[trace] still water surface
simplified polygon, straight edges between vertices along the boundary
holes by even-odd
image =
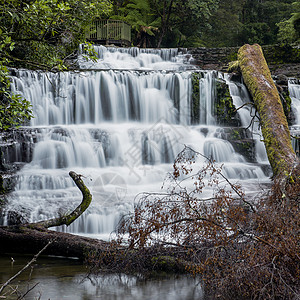
[[[64,258],[44,257],[40,257],[33,267],[28,269],[24,272],[13,282],[11,287],[6,289],[6,292],[10,292],[12,287],[18,286],[18,290],[23,294],[37,283],[39,284],[26,295],[25,299],[29,299],[56,300],[61,299],[84,300],[96,299],[111,300],[127,300],[131,299],[138,300],[155,300],[159,299],[168,300],[199,300],[203,299],[203,292],[198,280],[187,276],[175,276],[175,275],[148,280],[143,280],[136,276],[129,276],[122,274],[103,274],[89,278],[86,277],[87,269],[76,259],[72,260]],[[11,261],[11,256],[2,256],[0,259],[0,284],[4,283],[8,278],[18,272],[27,262],[32,258],[28,256],[14,256],[14,262]],[[5,299],[17,299],[17,295],[15,294]]]

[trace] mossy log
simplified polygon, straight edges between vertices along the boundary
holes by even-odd
[[[0,227],[0,238],[1,242],[0,247],[0,253],[12,253],[31,254],[35,254],[46,245],[49,241],[53,240],[53,241],[42,254],[49,255],[72,257],[76,257],[80,259],[85,259],[90,251],[100,253],[104,251],[109,247],[109,243],[107,242],[85,237],[49,230],[45,228],[35,228],[29,227],[25,225]]]
[[[74,211],[67,215],[56,218],[35,223],[17,225],[13,226],[0,226],[0,253],[10,252],[11,253],[24,253],[33,254],[46,245],[51,240],[55,241],[46,249],[45,254],[49,254],[63,256],[73,256],[81,258],[89,251],[89,249],[98,251],[105,248],[108,244],[108,243],[83,237],[79,237],[74,235],[58,232],[48,230],[48,228],[63,225],[69,225],[77,219],[89,206],[92,200],[92,196],[79,175],[70,170],[69,175],[80,190],[83,196],[81,203]]]
[[[82,201],[78,207],[71,213],[67,215],[52,219],[36,223],[30,224],[31,226],[38,227],[48,228],[53,227],[64,225],[68,226],[76,220],[89,206],[92,200],[92,196],[87,188],[81,178],[81,175],[79,175],[72,171],[70,171],[69,174],[79,189],[81,191],[83,196]]]
[[[299,166],[299,161],[292,147],[288,125],[280,98],[262,51],[261,47],[257,44],[251,46],[247,44],[238,49],[238,64],[243,76],[245,83],[251,94],[260,117],[260,122],[264,141],[269,161],[273,171],[274,179],[280,179],[289,175]]]

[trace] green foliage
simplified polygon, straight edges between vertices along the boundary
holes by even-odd
[[[1,19],[0,26],[0,130],[6,130],[12,127],[19,126],[32,117],[29,102],[19,96],[10,93],[9,71],[8,67],[19,67],[34,68],[50,70],[62,70],[66,69],[65,60],[74,53],[76,52],[80,43],[84,42],[84,33],[91,20],[110,11],[111,6],[108,0],[96,1],[82,0],[84,1],[72,0],[65,1],[51,0],[31,0],[27,1],[13,0],[8,0],[0,2],[0,15]],[[86,54],[91,54],[89,50]]]
[[[247,0],[243,8],[243,13],[242,18],[243,28],[241,33],[238,38],[239,40],[239,44],[250,43],[259,43],[263,45],[268,44],[276,43],[277,39],[277,30],[276,23],[288,17],[292,11],[291,10],[291,2],[294,0],[281,0],[277,1],[273,0],[261,1],[255,1]]]
[[[12,127],[16,127],[22,125],[26,120],[30,120],[32,116],[31,111],[31,106],[29,102],[19,96],[21,95],[11,94],[10,91],[10,83],[8,75],[9,73],[8,69],[6,65],[9,64],[9,60],[6,58],[2,58],[2,61],[0,58],[0,130],[6,130]],[[0,39],[0,51],[12,51],[15,43],[12,41],[10,36],[3,34]]]
[[[217,47],[236,46],[238,43],[238,34],[241,32],[242,28],[241,14],[245,0],[241,1],[223,0],[225,1],[220,1],[219,7],[211,16],[208,21],[208,26],[204,27],[201,35],[207,46],[213,47]]]
[[[13,127],[17,127],[21,125],[32,117],[31,106],[30,102],[24,99],[22,99],[20,95],[10,94],[5,90],[4,94],[2,88],[0,92],[2,98],[0,102],[0,130],[7,130]]]
[[[236,121],[235,118],[237,114],[236,107],[234,106],[232,97],[231,97],[229,89],[226,83],[219,80],[216,85],[217,95],[217,101],[215,104],[214,111],[215,109],[215,114],[217,117],[218,123],[222,125],[229,126],[236,125]]]
[[[120,19],[129,23],[134,31],[136,36],[135,41],[136,45],[145,47],[150,45],[150,40],[152,36],[154,36],[158,29],[159,23],[160,25],[159,17],[153,14],[151,6],[149,1],[141,0],[130,0],[127,4],[120,8],[117,15],[110,16],[114,19]]]
[[[298,42],[299,44],[300,40],[300,3],[298,2],[294,2],[293,4],[293,8],[294,12],[291,17],[287,20],[280,22],[275,25],[277,25],[279,29],[278,36],[278,41],[283,44],[288,44]]]
[[[263,22],[256,22],[258,23],[253,23],[245,24],[242,29],[240,37],[240,39],[248,43],[252,44],[257,43],[263,45],[269,44],[272,40],[272,35],[271,30],[268,24]]]
[[[115,0],[112,17],[124,20],[130,23],[134,30],[135,39],[134,44],[139,46],[190,47],[208,46],[212,47],[225,46],[237,46],[246,43],[272,44],[277,42],[278,27],[275,25],[278,24],[279,28],[279,41],[295,42],[295,34],[297,35],[299,31],[299,21],[297,4],[292,6],[293,0],[269,0],[263,1],[243,0],[239,1],[235,0],[189,0],[185,1],[173,0],[137,0],[119,1]],[[290,17],[291,13],[295,12],[291,18]]]
[[[259,43],[263,45],[276,43],[278,30],[276,24],[289,18],[291,13],[296,11],[291,4],[294,0],[267,0],[263,1],[243,0],[241,1],[225,0],[219,3],[219,7],[212,15],[208,21],[209,26],[203,28],[201,36],[206,45],[211,47],[222,46],[235,46],[242,45],[246,43]]]
[[[1,56],[10,55],[11,64],[15,63],[19,67],[21,63],[26,67],[32,67],[35,63],[38,67],[52,69],[50,68],[61,69],[65,58],[73,52],[77,50],[79,43],[84,42],[84,33],[91,20],[109,12],[112,7],[107,0],[99,1],[85,1],[71,0],[67,1],[49,0],[19,1],[20,0],[8,0],[0,6],[1,20],[1,32],[8,37],[15,43],[13,51],[9,51],[5,53],[1,52]],[[12,58],[18,58],[17,62]]]
[[[202,77],[202,74],[197,72],[193,72],[192,75],[191,79],[192,81],[192,122],[198,125],[200,116],[199,117],[200,103],[200,91],[199,82]]]
[[[159,46],[170,47],[183,46],[188,43],[190,45],[199,45],[203,43],[199,40],[200,29],[204,26],[210,16],[212,11],[216,9],[218,4],[219,0],[190,0],[186,1],[172,0],[131,0],[127,1],[113,1],[118,8],[111,17],[124,20],[131,24],[135,32],[135,44],[139,46]]]

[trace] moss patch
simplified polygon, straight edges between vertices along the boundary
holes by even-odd
[[[296,63],[300,63],[300,49],[289,45],[281,45],[283,46],[277,45],[270,45],[262,47],[263,51],[265,57],[268,64],[277,64]]]
[[[200,120],[200,92],[199,83],[201,78],[203,78],[203,74],[200,72],[193,72],[191,76],[192,84],[192,105],[191,116],[192,124],[198,124]]]
[[[226,83],[222,80],[217,80],[216,84],[217,98],[214,109],[214,113],[217,117],[217,120],[218,124],[226,126],[237,126],[238,124],[238,117],[235,106],[234,106],[232,97],[231,97],[230,93],[229,88]]]

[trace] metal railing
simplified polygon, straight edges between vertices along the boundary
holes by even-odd
[[[94,41],[120,42],[120,43],[124,42],[131,43],[131,26],[125,22],[120,20],[108,20],[96,20],[91,23],[85,37],[89,40]]]

